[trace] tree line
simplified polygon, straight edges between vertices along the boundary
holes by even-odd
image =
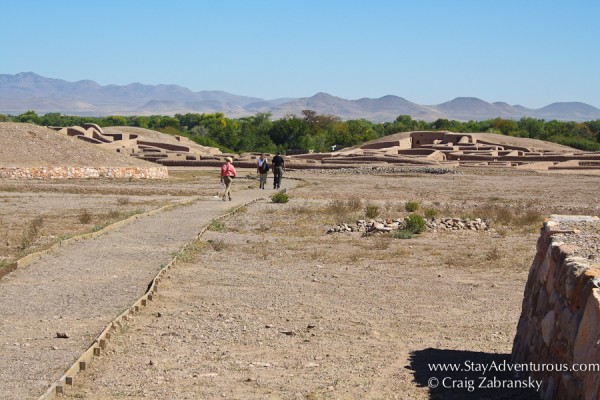
[[[486,120],[465,122],[443,119],[430,122],[415,120],[406,115],[400,115],[392,122],[377,123],[362,119],[344,121],[339,117],[328,114],[319,114],[311,110],[303,110],[299,116],[292,113],[274,121],[268,112],[240,118],[228,118],[223,113],[205,114],[188,113],[171,116],[158,115],[146,116],[120,116],[92,117],[63,115],[59,113],[50,113],[40,116],[34,110],[15,116],[0,114],[0,122],[24,122],[47,126],[71,126],[94,123],[101,127],[118,126],[130,126],[150,129],[169,134],[185,136],[202,145],[220,148],[224,152],[280,152],[285,153],[293,149],[311,150],[315,152],[328,152],[334,146],[338,149],[361,144],[368,141],[399,132],[425,130],[440,130],[465,133],[488,132],[511,136],[544,140],[588,151],[600,151],[600,120],[581,122],[536,119],[527,116],[517,120],[498,118]]]

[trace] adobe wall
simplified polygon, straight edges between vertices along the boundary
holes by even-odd
[[[542,382],[540,399],[600,399],[600,300],[600,222],[597,217],[573,216],[553,216],[543,227],[537,245],[537,253],[531,267],[525,289],[521,315],[513,345],[512,360],[515,365],[528,366],[519,376],[529,376]]]
[[[102,177],[113,178],[155,179],[168,178],[168,172],[166,166],[159,166],[155,167],[32,167],[28,168],[16,167],[0,167],[0,178],[9,179],[60,179],[83,178],[98,178]]]

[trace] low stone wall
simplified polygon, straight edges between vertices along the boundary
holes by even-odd
[[[48,179],[96,178],[106,177],[107,178],[123,178],[146,179],[160,179],[168,177],[168,172],[166,166],[157,166],[155,167],[32,167],[28,168],[16,167],[0,167],[0,178],[9,179],[37,179],[41,180]]]
[[[537,245],[537,253],[530,270],[525,290],[522,311],[513,345],[512,362],[524,367],[518,376],[527,376],[542,381],[540,399],[600,399],[600,302],[600,222],[597,217],[573,216],[553,216],[543,227]]]

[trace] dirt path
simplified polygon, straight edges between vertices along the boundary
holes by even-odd
[[[226,202],[213,198],[196,199],[190,205],[180,206],[135,220],[95,238],[76,242],[65,246],[33,263],[6,276],[0,282],[0,339],[3,349],[0,353],[0,396],[4,399],[34,399],[41,395],[91,344],[108,323],[141,296],[160,268],[170,262],[174,255],[216,217],[235,207],[259,198],[268,196],[272,191],[252,189],[234,192],[234,201]],[[57,333],[66,333],[69,338],[57,338]],[[294,185],[289,180],[287,186]]]

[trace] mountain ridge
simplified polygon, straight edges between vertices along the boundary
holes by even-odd
[[[321,114],[335,115],[343,119],[366,119],[375,122],[389,122],[401,115],[410,115],[413,119],[431,121],[442,118],[462,121],[491,119],[496,118],[517,119],[528,117],[550,120],[586,121],[600,119],[600,109],[582,102],[555,102],[538,109],[534,109],[499,101],[490,103],[475,97],[457,97],[449,101],[434,105],[421,105],[395,95],[386,95],[376,99],[364,97],[356,100],[344,99],[321,91],[310,97],[296,98],[283,98],[268,100],[255,97],[238,95],[218,90],[210,90],[195,92],[182,86],[170,84],[147,85],[137,82],[126,85],[101,85],[91,80],[83,80],[72,82],[54,78],[47,78],[31,72],[22,72],[14,75],[0,74],[0,113],[16,115],[32,109],[40,114],[55,112],[70,115],[136,115],[200,113],[222,112],[229,117],[235,118],[249,116],[261,112],[270,112],[275,119],[291,114],[300,115],[302,110],[309,109]]]

